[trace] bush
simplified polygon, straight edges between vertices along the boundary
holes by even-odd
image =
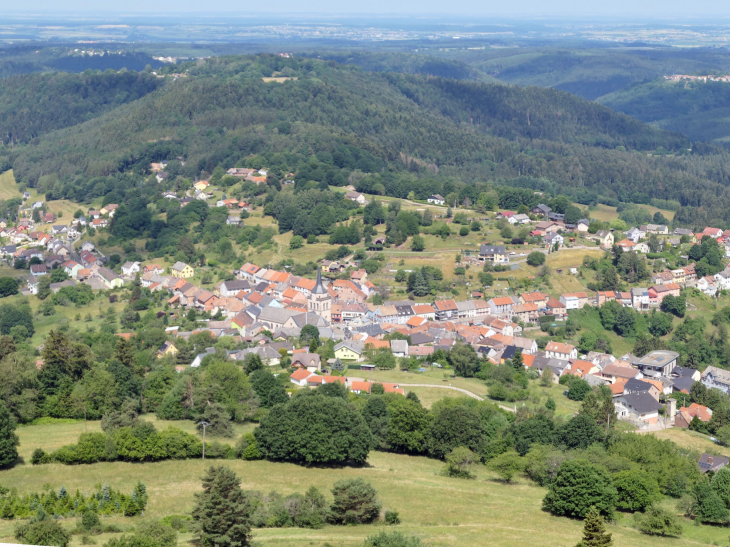
[[[385,522],[390,525],[396,525],[401,523],[401,520],[397,511],[387,510],[384,515]]]
[[[419,538],[412,536],[406,536],[399,532],[388,533],[383,531],[376,536],[371,536],[366,539],[362,547],[421,547],[422,544]]]
[[[528,255],[527,259],[527,263],[532,266],[539,266],[544,264],[546,260],[545,254],[541,252],[537,251],[533,251]]]
[[[81,529],[88,532],[100,528],[101,526],[100,520],[96,512],[88,509],[83,512],[81,520]]]
[[[683,532],[683,528],[674,514],[657,506],[649,506],[643,515],[636,512],[634,516],[637,527],[643,534],[679,537]]]
[[[256,439],[253,433],[249,432],[242,435],[241,439],[236,443],[235,452],[236,457],[245,460],[261,460],[263,457],[257,446]]]
[[[377,493],[373,487],[361,478],[339,480],[332,489],[334,500],[330,508],[330,521],[335,524],[363,524],[372,522],[378,518],[381,508],[381,504],[377,497]]]
[[[619,472],[613,477],[613,481],[618,493],[617,508],[629,511],[642,511],[656,502],[660,501],[661,495],[658,483],[652,476],[647,474],[642,470],[635,469]]]
[[[300,236],[296,235],[298,236],[293,236],[290,241],[290,249],[294,250],[298,249],[302,247],[304,243],[304,239]]]
[[[38,448],[33,451],[31,458],[32,465],[38,465],[52,462],[50,457],[42,448]]]
[[[67,547],[71,538],[71,534],[64,529],[57,521],[48,519],[39,522],[24,524],[15,528],[15,538],[22,543],[34,545],[39,545],[61,547]]]
[[[464,478],[472,478],[471,468],[475,463],[479,461],[479,457],[467,447],[461,446],[451,451],[446,457],[446,461],[447,465],[445,471],[446,476]]]

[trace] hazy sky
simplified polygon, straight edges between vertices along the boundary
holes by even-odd
[[[212,13],[235,12],[242,15],[248,13],[274,13],[282,15],[289,13],[370,13],[431,14],[460,15],[540,17],[593,16],[610,16],[624,19],[641,18],[661,19],[678,17],[707,18],[723,17],[726,23],[730,18],[730,2],[723,0],[533,0],[372,0],[361,2],[334,0],[268,0],[254,2],[250,0],[26,0],[0,0],[0,9],[6,12],[35,13],[43,14],[79,12],[91,15],[109,12],[132,14],[136,12],[165,12],[176,15],[186,12]]]

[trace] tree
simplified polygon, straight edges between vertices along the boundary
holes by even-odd
[[[0,467],[10,466],[17,460],[18,456],[17,448],[19,445],[19,438],[15,432],[16,427],[16,423],[14,418],[11,414],[4,402],[0,399]]]
[[[344,463],[350,461],[360,464],[365,462],[373,441],[373,437],[367,424],[359,411],[349,406],[342,398],[324,396],[317,391],[294,397],[284,405],[277,405],[262,419],[259,426],[254,432],[259,449],[267,459],[312,463]]]
[[[585,449],[593,443],[601,438],[600,431],[594,419],[586,414],[580,413],[556,429],[554,442],[558,446],[564,446],[570,449],[580,448]]]
[[[412,237],[411,246],[411,250],[415,252],[422,252],[425,248],[425,241],[422,236],[416,234]]]
[[[452,477],[467,478],[472,478],[471,468],[479,461],[479,457],[466,447],[457,447],[446,456],[446,464],[445,474]]]
[[[603,517],[595,507],[591,507],[588,511],[585,517],[584,524],[583,537],[582,541],[577,544],[576,547],[609,547],[613,545],[612,534],[606,532],[605,524]]]
[[[696,515],[696,519],[700,522],[706,522],[712,524],[727,524],[730,518],[730,512],[721,499],[709,483],[705,482],[697,482],[692,493],[693,497],[693,503],[692,512]]]
[[[201,422],[205,422],[208,424],[205,428],[206,434],[211,436],[230,437],[234,437],[234,432],[232,427],[230,414],[223,405],[216,403],[206,405],[201,418]],[[197,426],[198,432],[202,435],[204,429],[200,422]]]
[[[418,270],[415,276],[415,282],[413,288],[413,292],[415,296],[424,296],[428,295],[431,291],[430,286],[422,271]]]
[[[550,387],[553,382],[553,377],[554,375],[551,368],[547,365],[543,370],[542,374],[540,378],[540,385],[543,387]]]
[[[464,446],[478,453],[483,443],[484,427],[480,415],[475,409],[462,405],[439,408],[435,413],[429,429],[429,451],[433,457],[442,459],[456,447]]]
[[[489,468],[497,473],[502,478],[505,483],[510,483],[515,474],[525,469],[519,454],[514,451],[510,451],[501,454],[489,461]]]
[[[319,329],[315,326],[311,324],[307,324],[301,329],[300,336],[300,341],[304,344],[309,344],[310,340],[315,340],[319,346]]]
[[[195,524],[195,531],[202,544],[206,547],[245,547],[251,544],[251,520],[252,506],[246,495],[240,487],[240,480],[230,468],[225,466],[214,466],[209,469],[202,480],[203,492],[195,494],[195,506],[192,512],[192,517]]]
[[[378,518],[382,505],[378,499],[376,490],[361,478],[341,480],[335,483],[332,490],[334,500],[330,508],[330,522],[337,524],[364,524],[372,522]]]
[[[15,538],[23,544],[52,546],[59,547],[67,547],[71,538],[71,534],[64,529],[58,521],[49,518],[36,522],[32,522],[18,526],[15,531]]]
[[[648,329],[652,336],[657,337],[664,336],[672,331],[672,317],[667,313],[657,313],[655,309],[648,317]]]
[[[683,533],[683,529],[676,516],[672,513],[656,505],[652,505],[646,509],[643,515],[636,514],[635,518],[637,522],[638,529],[643,533],[649,535],[654,535],[678,537]]]
[[[5,297],[13,295],[18,294],[18,281],[16,278],[6,277],[0,277],[0,297]]]
[[[405,271],[401,269],[400,269],[396,272],[394,280],[397,282],[401,283],[407,280],[407,275]]]
[[[254,372],[265,368],[265,366],[259,355],[255,353],[247,353],[244,358],[243,365],[244,370],[247,374],[251,374]]]
[[[569,387],[567,397],[572,400],[578,401],[582,401],[586,394],[591,391],[591,386],[586,381],[579,377],[575,376],[575,377],[570,378],[568,385]]]
[[[453,368],[456,375],[464,377],[472,377],[476,371],[478,366],[478,357],[472,345],[458,344],[449,353],[448,359]]]
[[[277,404],[286,403],[289,398],[284,387],[274,376],[268,369],[260,369],[253,372],[249,377],[252,386],[259,400],[262,407],[266,408],[270,408]]]
[[[556,515],[582,518],[586,516],[591,507],[596,507],[600,513],[609,515],[613,513],[617,497],[617,492],[607,471],[603,468],[584,460],[567,460],[560,465],[554,480],[550,483],[548,492],[543,501],[543,507]]]
[[[676,297],[672,295],[666,295],[663,300],[660,307],[661,311],[674,315],[677,317],[684,318],[686,311],[686,298],[681,295]]]
[[[291,238],[289,246],[291,250],[295,250],[301,248],[304,243],[304,239],[300,236],[298,235]]]
[[[527,263],[531,266],[537,267],[544,264],[546,260],[545,254],[538,251],[534,251],[528,254]]]
[[[654,503],[660,501],[661,497],[659,486],[655,478],[642,470],[636,469],[621,471],[614,476],[613,482],[618,494],[617,507],[624,510],[631,511],[642,511]]]

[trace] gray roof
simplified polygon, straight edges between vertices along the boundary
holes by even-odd
[[[392,352],[403,353],[408,353],[408,342],[405,340],[391,340],[390,344]]]
[[[662,406],[656,399],[646,392],[640,392],[634,393],[625,394],[621,397],[626,403],[630,407],[638,413],[645,413],[657,411]]]
[[[312,294],[327,294],[327,292],[323,285],[322,281],[321,272],[321,267],[318,271],[316,283],[315,287],[312,292]]]
[[[672,385],[674,391],[680,391],[685,390],[689,393],[695,382],[690,376],[680,376],[682,377],[674,378]]]
[[[290,318],[301,313],[297,311],[282,308],[267,306],[262,309],[258,315],[258,321],[262,322],[266,321],[270,322],[283,324]]]
[[[346,340],[339,343],[334,346],[334,352],[344,347],[349,349],[355,352],[355,353],[362,354],[365,345],[358,341],[350,340]]]
[[[706,472],[710,470],[718,470],[718,469],[726,466],[730,461],[728,457],[703,453],[700,458],[698,462],[698,466],[702,472]]]
[[[239,280],[235,279],[237,280],[232,280],[224,281],[222,285],[224,285],[227,291],[233,291],[246,290],[250,288],[250,283],[246,280]]]
[[[496,246],[492,245],[482,244],[480,250],[480,254],[484,255],[485,254],[505,254],[505,247],[502,245],[498,245]]]
[[[653,386],[649,383],[635,378],[630,378],[625,384],[624,389],[624,393],[648,392]]]
[[[397,305],[395,306],[398,316],[411,316],[415,314],[411,305]]]
[[[415,333],[411,335],[411,341],[413,345],[419,345],[424,344],[433,343],[434,339],[433,337],[427,334],[418,332],[420,333]]]
[[[187,265],[188,264],[178,261],[171,268],[177,271],[182,271]]]

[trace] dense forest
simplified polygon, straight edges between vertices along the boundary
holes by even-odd
[[[409,74],[367,73],[352,65],[343,66],[331,61],[261,55],[214,58],[165,68],[162,72],[187,71],[188,77],[171,80],[157,88],[148,75],[99,75],[68,76],[75,81],[41,75],[23,77],[43,79],[44,84],[27,81],[14,92],[8,79],[8,95],[3,102],[27,111],[28,119],[43,118],[44,108],[28,90],[44,88],[57,104],[65,105],[59,119],[36,124],[31,143],[0,148],[0,162],[13,167],[17,179],[23,184],[67,196],[121,173],[147,174],[150,161],[183,159],[179,172],[192,179],[239,164],[253,157],[276,178],[295,172],[298,185],[324,183],[338,185],[360,181],[359,189],[403,197],[423,187],[435,192],[445,184],[485,182],[523,186],[537,190],[558,186],[564,194],[588,191],[607,200],[633,201],[638,187],[648,199],[674,200],[682,204],[675,221],[689,226],[730,221],[729,154],[721,148],[692,143],[682,135],[658,130],[610,109],[552,89],[512,87]],[[0,118],[0,135],[16,132],[18,117]],[[82,112],[84,99],[92,105],[87,121],[72,126],[74,112]],[[262,79],[274,75],[293,78],[283,83],[267,83]],[[109,90],[105,100],[94,98],[105,85]],[[89,90],[88,100],[73,91],[78,87]]]

